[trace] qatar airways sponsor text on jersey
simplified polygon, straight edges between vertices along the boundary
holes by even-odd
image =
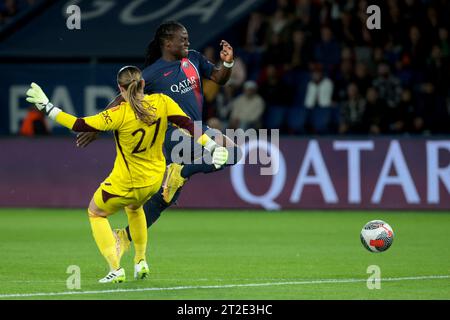
[[[193,76],[185,80],[181,81],[177,84],[173,84],[170,88],[172,92],[176,93],[180,93],[183,94],[188,92],[194,89],[198,88],[198,79],[195,77]]]

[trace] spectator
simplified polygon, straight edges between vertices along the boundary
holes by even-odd
[[[289,62],[289,53],[286,49],[284,44],[281,39],[280,35],[276,33],[272,33],[266,51],[264,52],[263,61],[265,65],[271,64],[275,65],[279,67]]]
[[[353,67],[352,63],[350,59],[343,59],[340,66],[340,70],[335,78],[334,84],[335,82],[334,96],[333,100],[336,102],[340,102],[346,99],[347,95],[347,89],[350,83],[354,81],[354,76]]]
[[[367,66],[363,63],[358,63],[356,64],[355,69],[355,81],[358,87],[358,92],[363,96],[365,96],[367,89],[371,86],[372,82],[372,79],[368,73],[368,71]]]
[[[37,110],[34,106],[30,106],[20,128],[19,134],[23,136],[32,137],[42,135],[48,135],[50,132],[48,124],[46,118],[43,113]]]
[[[361,37],[361,33],[353,20],[351,12],[347,11],[341,12],[341,23],[339,27],[339,37],[342,41],[344,45],[353,47],[354,46],[362,41]]]
[[[268,30],[268,26],[262,13],[258,12],[253,12],[250,16],[247,26],[245,37],[245,46],[248,50],[253,52],[254,50],[258,51],[262,51],[264,48]]]
[[[261,127],[261,120],[265,107],[265,103],[261,96],[257,93],[258,89],[256,82],[252,81],[246,81],[243,87],[245,91],[231,102],[231,111],[230,122],[229,127],[234,129],[239,128],[246,130],[246,129],[253,128],[257,129]]]
[[[405,123],[405,131],[412,134],[418,134],[422,133],[424,129],[424,125],[423,114],[420,113],[418,109],[413,102],[412,97],[412,93],[409,88],[405,88],[402,92],[400,104],[399,108],[401,109],[404,115]]]
[[[260,81],[260,92],[266,105],[266,126],[271,129],[280,129],[284,123],[288,109],[292,106],[293,100],[293,89],[289,83],[282,77],[274,65],[268,65]]]
[[[416,25],[412,25],[409,31],[409,38],[406,43],[404,47],[404,53],[408,58],[410,62],[411,67],[415,70],[420,70],[424,68],[427,55],[427,50],[426,45],[421,35],[420,30]]]
[[[317,64],[312,67],[312,75],[307,87],[305,102],[305,107],[311,110],[311,123],[314,133],[322,134],[323,133],[329,133],[332,122],[332,109],[333,83],[329,78],[325,76],[322,70],[322,65]]]
[[[226,85],[229,86],[233,87],[233,88],[235,92],[239,89],[240,89],[247,77],[247,69],[245,64],[241,58],[237,56],[235,57],[234,58],[234,67],[233,67],[231,76]]]
[[[395,77],[391,75],[389,65],[385,63],[381,63],[378,67],[378,77],[373,81],[373,85],[377,91],[380,99],[385,103],[391,108],[396,108],[399,102],[401,91],[400,81]]]
[[[367,91],[366,96],[366,102],[367,100],[364,116],[364,123],[363,128],[364,126],[366,132],[370,134],[382,134],[382,125],[383,115],[386,108],[385,104],[383,100],[379,99],[377,90],[373,87],[370,87]]]
[[[339,65],[340,61],[340,55],[341,51],[339,43],[333,38],[333,33],[329,26],[323,26],[321,29],[321,41],[316,45],[315,50],[315,58],[316,62],[322,64],[326,73],[330,73]]]
[[[288,54],[288,65],[287,69],[307,70],[310,60],[311,62],[312,54],[311,49],[308,43],[308,41],[304,32],[300,30],[295,30],[292,35],[292,40],[288,47],[286,51]]]
[[[287,35],[288,37],[288,30],[289,20],[284,10],[280,8],[278,8],[273,15],[269,20],[268,36],[270,40],[271,38],[272,40],[272,35],[278,35],[280,39],[280,41],[284,42],[288,40]]]
[[[358,87],[355,82],[348,84],[347,91],[347,100],[342,103],[341,108],[341,116],[340,120],[339,133],[360,134],[365,133],[364,122],[364,116],[366,105],[365,100],[361,97],[359,93]]]

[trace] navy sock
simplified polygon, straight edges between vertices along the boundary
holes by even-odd
[[[185,164],[181,171],[181,176],[184,178],[188,178],[197,173],[203,172],[205,174],[223,169],[223,167],[217,169],[213,164],[200,163],[202,164]],[[242,156],[242,152],[239,146],[236,145],[232,147],[226,147],[229,152],[229,158],[227,162],[224,167],[229,166],[236,164],[240,160]]]
[[[204,173],[208,173],[216,171],[215,165],[211,164],[202,163],[200,164],[185,164],[182,169],[181,172],[181,176],[184,178],[188,178],[197,173],[203,172]]]
[[[162,186],[159,191],[154,195],[145,203],[143,207],[146,218],[147,224],[147,229],[158,220],[162,212],[169,207],[175,202],[176,202],[182,189],[180,189],[176,192],[172,200],[169,204],[165,202],[162,196]],[[132,240],[129,228],[127,225],[126,230],[129,240],[132,241]]]

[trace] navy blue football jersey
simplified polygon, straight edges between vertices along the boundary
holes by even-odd
[[[143,70],[143,77],[146,83],[144,91],[147,94],[158,93],[162,93],[172,98],[193,121],[202,121],[203,92],[201,81],[202,77],[210,78],[214,65],[210,62],[200,53],[194,50],[189,50],[188,57],[181,60],[173,61],[167,61],[161,58],[150,65]]]

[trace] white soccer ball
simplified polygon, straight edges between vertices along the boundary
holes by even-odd
[[[385,222],[381,220],[374,220],[369,222],[365,225],[361,231],[360,238],[362,243],[365,248],[371,252],[375,252],[376,253],[385,251],[392,245],[394,238],[394,234],[393,230],[390,225]]]

